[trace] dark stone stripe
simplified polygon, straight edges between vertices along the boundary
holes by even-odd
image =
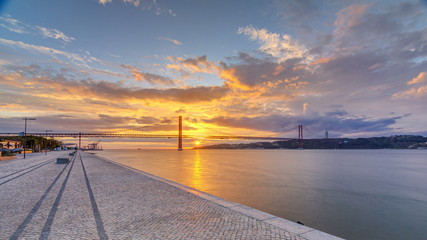
[[[45,163],[50,162],[54,161],[53,160],[50,160],[43,162],[29,167],[18,171],[5,176],[0,177],[0,179],[2,179],[13,175],[26,170],[28,169],[42,165]]]
[[[61,199],[67,183],[72,169],[75,161],[73,160],[70,168],[68,171],[67,176],[66,176],[59,192],[52,207],[46,220],[45,224],[43,228],[39,239],[48,239],[48,237],[50,233],[52,224],[59,205]]]
[[[92,207],[94,217],[95,217],[96,224],[99,238],[102,240],[106,240],[109,238],[108,237],[105,231],[103,222],[99,211],[97,205],[88,177],[82,160],[81,154],[79,153],[80,158],[83,170],[90,199]]]
[[[0,184],[1,185],[2,185],[13,180],[18,178],[37,169],[46,165],[50,163],[51,162],[48,162],[44,164],[34,168],[33,169],[29,171],[24,173],[12,178],[1,183]]]
[[[18,238],[22,233],[40,207],[43,202],[48,194],[56,183],[62,174],[65,170],[67,168],[68,164],[61,170],[61,171],[51,184],[46,190],[45,192],[39,200],[33,207],[27,216],[24,220],[18,227],[16,231],[14,232],[10,238],[11,240],[14,239],[18,239]]]

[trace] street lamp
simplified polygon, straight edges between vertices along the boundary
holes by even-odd
[[[46,141],[47,139],[48,134],[46,133],[51,132],[53,132],[53,130],[45,130],[46,134]],[[46,148],[45,155],[47,155],[47,150]]]
[[[24,136],[24,158],[26,158],[26,136],[27,124],[27,120],[36,120],[36,118],[28,118],[26,117],[21,120],[25,120]]]

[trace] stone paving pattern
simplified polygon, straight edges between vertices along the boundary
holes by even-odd
[[[79,151],[68,164],[56,164],[56,157],[68,157],[68,152],[51,152],[46,155],[29,154],[26,159],[18,159],[0,162],[0,239],[306,239],[303,234],[286,230],[288,223],[281,221],[276,225],[278,218],[270,218],[271,224],[250,214],[270,216],[269,215],[241,205],[233,206],[242,210],[235,209],[222,205],[193,193],[154,178],[103,159],[89,153]],[[311,230],[307,231],[315,235],[314,239],[336,239],[332,235],[320,235]]]

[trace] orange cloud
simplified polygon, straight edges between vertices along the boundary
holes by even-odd
[[[413,78],[412,80],[407,82],[408,85],[416,84],[420,83],[427,82],[427,72],[420,72],[417,77]]]
[[[252,88],[246,85],[242,84],[239,78],[236,74],[236,69],[234,68],[225,68],[227,69],[222,69],[219,76],[223,79],[227,81],[227,84],[235,88],[237,88],[245,90],[249,90]]]
[[[167,77],[155,74],[141,72],[135,67],[130,65],[126,65],[122,64],[123,65],[119,65],[124,68],[129,69],[133,76],[136,81],[145,81],[151,84],[156,85],[154,84],[167,85],[175,85],[176,83],[175,81]]]
[[[167,57],[167,59],[173,62],[173,64],[169,64],[166,66],[168,69],[172,69],[177,71],[181,71],[188,74],[201,73],[213,73],[214,70],[218,69],[218,68],[213,61],[208,61],[207,57],[206,55],[195,58],[189,58],[171,57]]]
[[[99,99],[128,101],[135,100],[155,100],[165,102],[171,102],[192,103],[205,102],[210,101],[224,97],[230,89],[225,86],[203,86],[161,89],[147,88],[132,88],[123,86],[123,83],[117,82],[114,83],[106,81],[89,79],[77,80],[71,80],[61,75],[53,75],[47,71],[34,66],[15,68],[15,72],[0,75],[0,84],[3,85],[22,89],[26,89],[26,93],[31,95],[44,94],[51,94],[52,92],[65,93],[62,97],[69,97],[70,95],[75,98],[84,98],[91,97],[95,100]],[[29,77],[25,75],[38,75],[43,73],[45,76]]]
[[[321,64],[324,64],[329,62],[337,58],[335,57],[322,57],[324,58],[320,58],[315,61],[310,63],[309,65],[313,66]]]
[[[413,88],[412,88],[406,91],[393,94],[392,99],[406,99],[416,97],[420,97],[427,96],[427,86],[421,86],[423,87]]]

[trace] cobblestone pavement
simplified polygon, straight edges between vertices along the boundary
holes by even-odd
[[[332,236],[253,209],[189,189],[184,186],[127,168],[84,152],[79,152],[66,164],[56,164],[56,157],[68,156],[68,152],[52,152],[47,155],[28,155],[26,159],[21,158],[0,162],[0,239],[339,239]]]

